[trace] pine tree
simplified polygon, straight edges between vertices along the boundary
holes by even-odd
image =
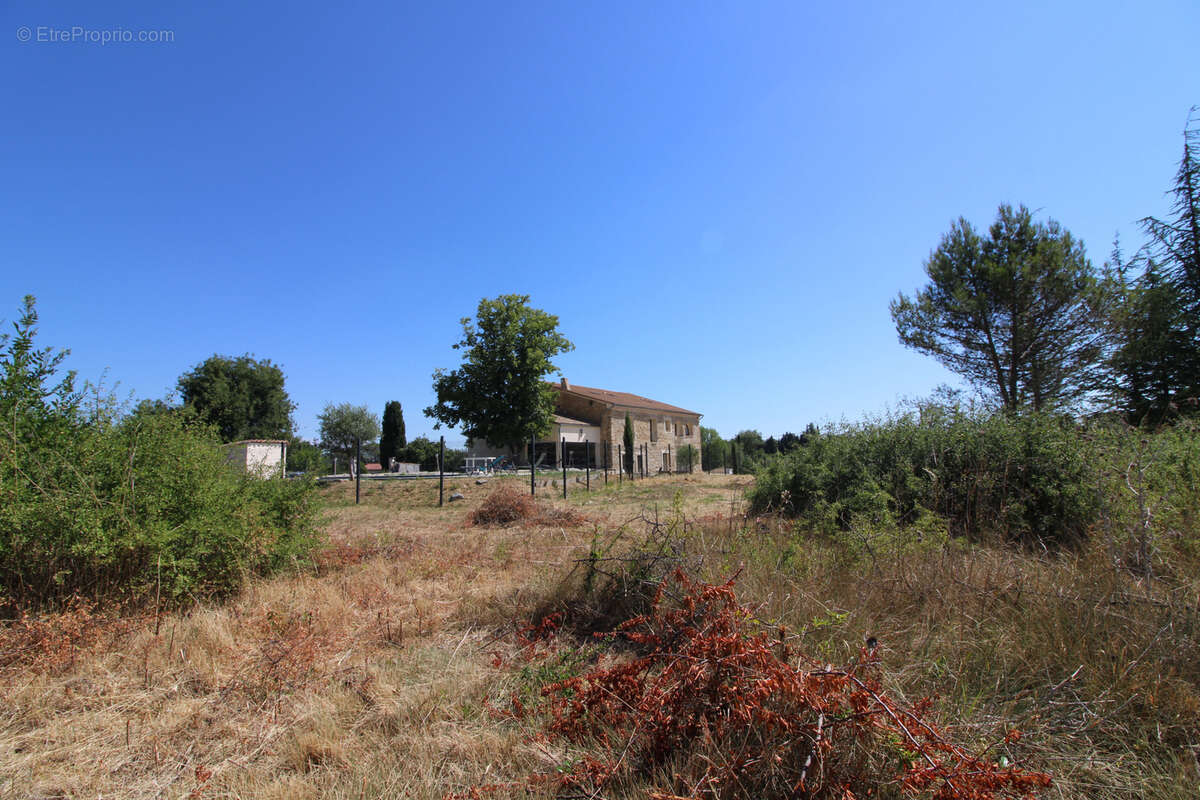
[[[1200,394],[1200,126],[1194,118],[1194,107],[1184,131],[1184,150],[1171,193],[1174,197],[1171,219],[1145,218],[1140,223],[1151,241],[1126,265],[1116,249],[1112,260],[1119,275],[1120,299],[1115,315],[1116,344],[1111,363],[1118,388],[1118,405],[1132,424],[1157,425],[1182,413],[1197,414]],[[1140,268],[1140,274],[1131,281],[1125,276],[1133,268]]]
[[[1103,293],[1081,243],[1054,221],[1036,222],[1029,208],[1000,205],[996,219],[984,237],[961,217],[924,264],[930,282],[911,298],[901,294],[890,307],[901,343],[932,356],[1010,409],[1045,409],[1078,403],[1095,391],[1098,368],[1103,364]]]

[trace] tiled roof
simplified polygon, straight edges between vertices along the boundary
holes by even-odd
[[[645,410],[701,416],[698,412],[693,411],[630,393],[612,391],[570,384],[566,391],[606,403],[626,407]],[[560,384],[551,384],[560,391],[564,390]]]
[[[248,444],[253,443],[276,444],[286,444],[287,440],[252,439],[251,439],[234,441],[229,444]]]

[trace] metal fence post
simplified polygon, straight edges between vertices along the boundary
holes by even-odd
[[[565,437],[563,437],[561,441],[561,446],[560,457],[562,469],[563,493],[563,498],[567,499],[567,471],[565,445]]]
[[[444,484],[444,436],[441,435],[439,445],[439,507],[443,506]]]
[[[360,475],[361,469],[359,469],[360,455],[360,449],[361,441],[356,436],[355,443],[355,461],[354,465],[355,485],[355,503],[359,505],[360,497]]]
[[[530,478],[530,486],[531,496],[535,496],[535,437],[531,435],[530,442],[530,454],[529,461],[531,477]]]

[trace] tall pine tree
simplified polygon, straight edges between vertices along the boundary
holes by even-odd
[[[1197,399],[1200,395],[1200,121],[1196,121],[1194,107],[1184,131],[1184,148],[1172,193],[1171,218],[1145,217],[1140,224],[1150,240],[1129,265],[1123,264],[1118,251],[1113,259],[1121,279],[1121,301],[1115,316],[1117,343],[1111,360],[1119,391],[1119,406],[1132,424],[1158,425],[1179,415],[1200,413]],[[1135,268],[1141,273],[1130,281],[1124,276]]]

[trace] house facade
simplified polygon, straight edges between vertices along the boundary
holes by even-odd
[[[624,426],[626,413],[630,417],[634,433],[633,469],[639,473],[700,471],[700,413],[638,395],[570,384],[567,378],[552,384],[556,392],[555,416],[551,432],[536,442],[534,460],[540,467],[584,467],[617,469],[624,454]],[[480,442],[471,447],[471,455],[481,456],[494,454]],[[517,463],[528,464],[528,452],[516,456]],[[692,447],[689,464],[687,449],[680,457],[680,448]]]

